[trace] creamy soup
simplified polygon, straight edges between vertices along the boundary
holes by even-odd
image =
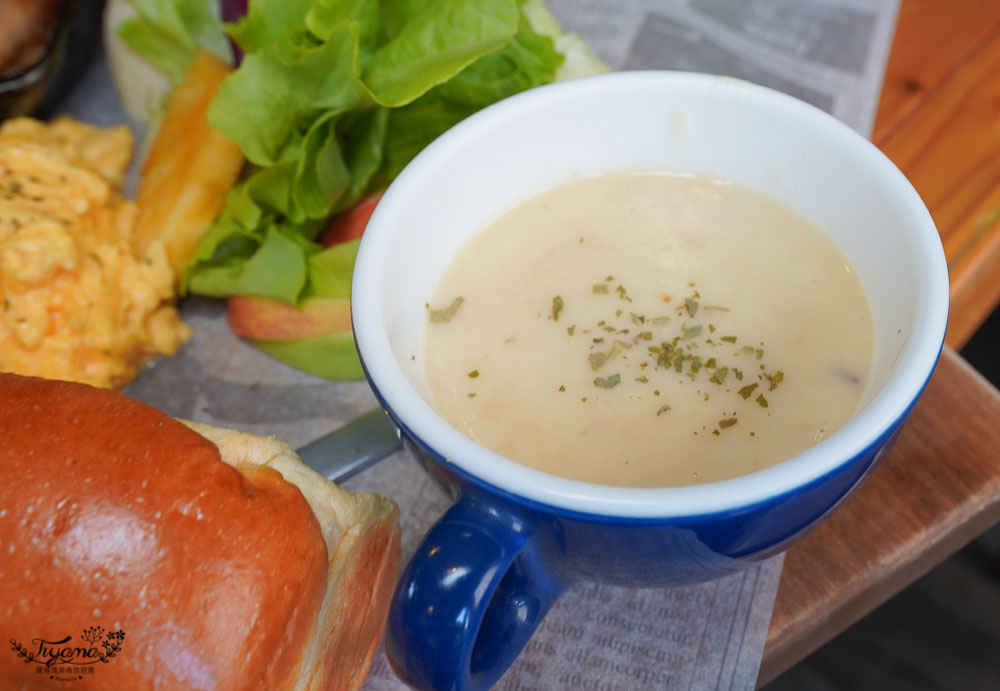
[[[474,237],[453,260],[428,305],[427,372],[437,408],[447,420],[477,442],[510,459],[548,473],[606,485],[660,487],[708,482],[746,474],[788,458],[832,433],[852,416],[866,392],[873,355],[873,330],[866,295],[843,255],[825,235],[778,201],[730,181],[698,174],[610,174],[572,182],[523,203]]]

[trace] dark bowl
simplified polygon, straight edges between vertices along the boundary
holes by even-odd
[[[40,59],[23,70],[0,78],[0,119],[23,115],[36,115],[45,117],[53,113],[61,101],[88,67],[99,45],[101,21],[104,0],[66,0],[60,9],[56,20],[57,24]]]

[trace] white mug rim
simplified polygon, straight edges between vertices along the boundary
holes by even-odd
[[[825,112],[786,94],[740,80],[686,72],[639,71],[611,73],[540,87],[499,102],[459,123],[420,153],[386,190],[369,223],[357,255],[352,293],[352,315],[356,340],[371,384],[393,416],[443,459],[482,481],[527,500],[579,513],[622,518],[663,518],[709,514],[733,510],[797,490],[831,475],[867,452],[903,420],[926,385],[942,348],[948,310],[948,280],[946,263],[938,232],[918,193],[893,163],[867,140]],[[721,481],[680,487],[640,488],[598,485],[541,472],[510,460],[474,442],[444,420],[413,387],[394,356],[388,333],[381,323],[379,257],[387,249],[404,190],[420,185],[440,152],[482,135],[494,120],[515,116],[520,110],[544,106],[546,99],[557,99],[568,93],[608,88],[717,89],[721,78],[728,87],[821,129],[881,174],[898,199],[911,209],[920,222],[912,231],[930,290],[915,319],[913,332],[886,384],[851,421],[824,440],[789,459],[752,473]]]

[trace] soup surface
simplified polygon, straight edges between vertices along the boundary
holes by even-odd
[[[579,180],[541,194],[511,211],[473,238],[451,263],[428,306],[427,372],[437,408],[452,424],[479,443],[512,460],[555,475],[607,485],[659,487],[709,482],[745,474],[788,458],[829,435],[853,415],[866,391],[873,354],[873,330],[866,295],[843,255],[824,234],[777,200],[725,180],[699,174],[612,174]]]

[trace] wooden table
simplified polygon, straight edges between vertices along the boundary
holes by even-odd
[[[763,685],[822,645],[995,523],[1000,521],[1000,394],[947,346],[933,378],[893,449],[859,489],[820,526],[787,553],[758,681]],[[1000,3],[995,0],[903,0],[872,140],[906,173],[928,206],[942,236],[951,277],[951,313],[946,342],[959,349],[1000,302]]]
[[[942,237],[950,271],[952,305],[947,342],[959,350],[1000,301],[1000,3],[995,0],[903,0],[872,139],[910,179],[931,211]]]

